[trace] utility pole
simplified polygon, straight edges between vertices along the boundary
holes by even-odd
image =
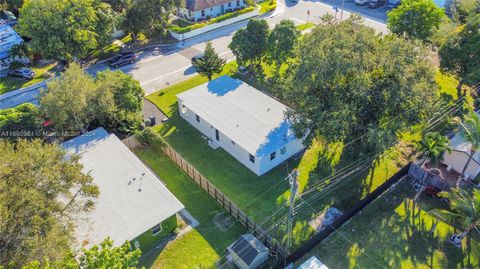
[[[345,0],[342,0],[341,12],[340,19],[341,21],[343,19],[343,15],[344,9]]]
[[[298,183],[297,178],[299,174],[298,170],[296,169],[295,169],[289,174],[288,179],[289,181],[291,194],[290,195],[290,206],[288,218],[287,223],[287,252],[291,245],[291,241],[293,225],[294,214],[295,200],[297,194],[298,188]]]

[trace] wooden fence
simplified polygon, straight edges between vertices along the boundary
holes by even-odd
[[[437,175],[422,168],[416,164],[412,164],[409,169],[408,174],[411,179],[416,180],[421,184],[425,186],[432,186],[438,188],[443,191],[447,191],[456,186],[455,185],[454,183],[448,180],[444,179]]]
[[[268,247],[272,256],[276,256],[281,259],[285,258],[287,254],[284,247],[274,239],[267,233],[255,222],[238,207],[206,178],[194,167],[190,164],[178,153],[169,145],[165,143],[163,150],[169,157],[199,185],[209,194],[230,214],[251,233]]]

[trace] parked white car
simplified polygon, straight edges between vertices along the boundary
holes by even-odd
[[[369,0],[355,0],[355,4],[360,5],[364,5],[368,4]]]

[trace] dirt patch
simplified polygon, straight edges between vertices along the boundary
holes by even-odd
[[[214,225],[222,231],[224,232],[228,231],[228,229],[234,225],[234,220],[232,216],[228,215],[223,212],[219,212],[221,213],[216,214],[213,219],[212,221]]]

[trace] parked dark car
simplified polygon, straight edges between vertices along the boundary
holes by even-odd
[[[371,8],[378,8],[384,5],[385,5],[386,1],[384,0],[370,0],[368,4],[368,7]]]
[[[8,75],[13,77],[17,77],[25,80],[29,80],[33,79],[36,74],[32,69],[24,67],[23,67],[16,69],[9,72]]]
[[[386,6],[387,8],[391,9],[395,8],[401,4],[401,1],[399,0],[388,0]]]
[[[109,63],[109,67],[113,68],[117,68],[124,65],[133,63],[136,61],[137,57],[135,53],[131,52],[124,52],[115,56]]]
[[[202,53],[198,54],[193,57],[192,57],[191,61],[192,65],[196,65],[195,64],[199,59],[203,59],[204,55],[205,54]]]

